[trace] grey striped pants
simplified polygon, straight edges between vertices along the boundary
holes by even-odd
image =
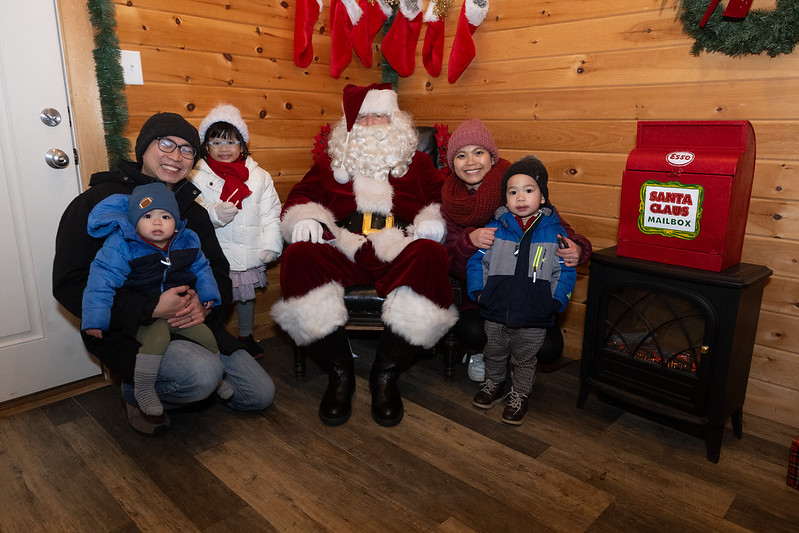
[[[522,394],[529,395],[535,382],[536,356],[545,339],[546,329],[542,328],[509,328],[503,324],[486,320],[484,327],[488,339],[483,352],[486,378],[498,383],[505,381],[507,372],[507,362],[510,357],[512,372],[512,386],[515,391]]]

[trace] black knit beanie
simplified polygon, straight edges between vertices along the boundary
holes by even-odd
[[[196,164],[200,156],[200,139],[197,129],[187,121],[180,114],[165,112],[152,115],[144,124],[141,129],[135,145],[135,153],[137,162],[141,164],[143,155],[153,140],[160,137],[172,136],[179,137],[186,140],[195,150],[194,164]]]
[[[528,155],[515,162],[505,171],[502,181],[502,197],[505,198],[507,190],[507,184],[509,179],[513,176],[519,174],[524,174],[533,178],[536,182],[541,192],[543,198],[548,204],[548,174],[546,169],[542,162],[534,156]]]

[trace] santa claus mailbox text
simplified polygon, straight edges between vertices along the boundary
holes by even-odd
[[[755,159],[755,138],[753,129],[749,121],[647,121],[638,123],[636,148],[629,154],[623,178],[617,253],[623,256],[719,272],[740,262],[742,248],[749,207]]]

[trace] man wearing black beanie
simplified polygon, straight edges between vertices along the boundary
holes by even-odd
[[[96,204],[112,194],[130,194],[137,185],[163,181],[174,194],[183,220],[200,238],[203,252],[209,260],[222,297],[222,304],[209,312],[202,306],[194,291],[186,287],[176,287],[154,297],[123,290],[118,291],[111,317],[111,329],[100,339],[81,334],[87,349],[110,371],[122,380],[122,395],[129,423],[136,432],[154,436],[167,430],[170,422],[166,412],[160,416],[146,416],[138,408],[133,392],[132,381],[138,345],[134,338],[140,325],[148,323],[154,318],[166,318],[172,326],[183,328],[205,322],[213,332],[222,355],[215,356],[198,345],[184,340],[173,340],[164,354],[158,374],[159,381],[172,384],[167,390],[157,390],[162,403],[168,408],[202,400],[212,395],[224,374],[236,392],[226,405],[238,410],[259,410],[271,405],[274,394],[274,384],[262,367],[243,349],[243,345],[224,328],[222,312],[230,304],[232,291],[228,263],[220,247],[207,213],[195,200],[200,192],[186,179],[199,157],[200,140],[196,128],[176,113],[156,113],[143,124],[135,144],[136,162],[122,161],[109,171],[96,173],[91,178],[89,188],[73,200],[62,215],[56,238],[56,251],[53,268],[53,295],[75,317],[81,317],[82,295],[87,281],[90,265],[103,242],[87,235],[87,222],[89,214]]]

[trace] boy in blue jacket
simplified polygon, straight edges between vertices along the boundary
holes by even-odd
[[[480,314],[484,318],[487,341],[484,351],[485,381],[473,400],[473,405],[486,410],[502,399],[508,359],[511,363],[512,384],[502,416],[503,423],[518,425],[522,423],[528,408],[528,398],[535,380],[536,356],[545,338],[546,329],[554,324],[557,313],[565,309],[575,285],[576,271],[554,254],[558,248],[558,237],[565,234],[557,215],[548,203],[547,172],[542,162],[533,156],[526,156],[510,166],[502,178],[502,193],[506,201],[506,207],[500,207],[487,227],[496,228],[494,243],[489,250],[479,249],[467,262],[467,288],[469,296],[478,303]]]
[[[106,239],[91,264],[87,285],[83,295],[82,327],[88,335],[99,338],[109,329],[111,312],[117,290],[123,290],[158,294],[170,288],[185,285],[193,288],[208,309],[221,304],[220,293],[208,261],[202,252],[198,236],[180,220],[180,212],[174,195],[162,182],[137,186],[130,195],[120,194],[111,195],[93,208],[88,219],[88,233],[93,237]],[[160,360],[174,333],[200,344],[212,353],[220,353],[211,329],[204,324],[182,329],[173,328],[162,318],[139,327],[136,337],[141,346],[137,355],[134,372],[134,397],[145,415],[158,416],[164,412],[155,389]],[[217,394],[224,399],[232,397],[233,389],[223,380],[217,389]]]

